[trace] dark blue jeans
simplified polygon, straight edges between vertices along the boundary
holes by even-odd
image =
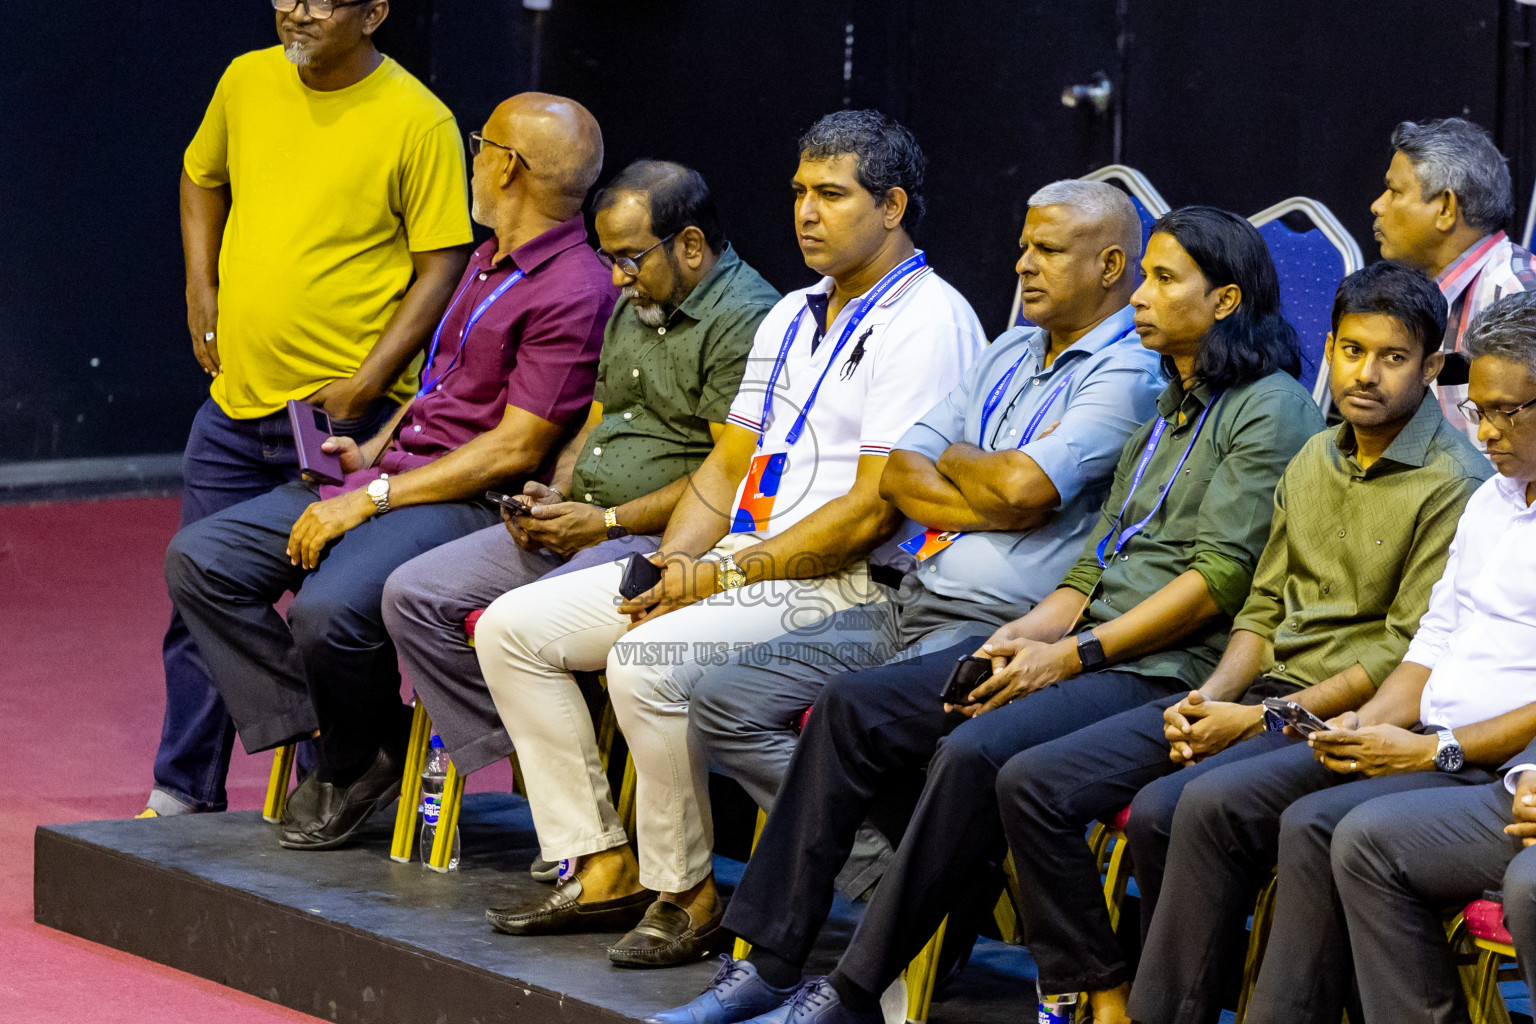
[[[226,808],[225,780],[236,732],[202,657],[179,615],[174,611],[162,645],[166,684],[166,706],[154,770],[155,788],[148,805],[164,814],[186,809],[212,812]],[[183,467],[182,527],[297,479],[300,473],[286,410],[250,421],[230,418],[209,398],[197,412],[186,445]],[[355,421],[333,421],[334,430],[362,441],[369,438],[386,422],[397,406],[385,399],[373,413]]]

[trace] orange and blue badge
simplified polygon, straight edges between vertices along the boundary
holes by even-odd
[[[957,531],[946,531],[928,530],[902,542],[899,547],[913,556],[920,562],[924,562],[949,546],[964,533]]]
[[[770,455],[760,453],[753,458],[743,489],[741,502],[735,513],[731,533],[742,533],[766,530],[779,489],[788,454],[782,452]]]

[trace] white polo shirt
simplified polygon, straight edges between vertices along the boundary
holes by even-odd
[[[856,299],[846,304],[812,351],[820,327],[811,303],[831,294],[833,279],[785,295],[760,324],[727,422],[764,435],[756,453],[760,459],[785,454],[776,496],[755,530],[742,531],[763,539],[777,535],[852,487],[861,455],[887,455],[909,428],[962,380],[986,343],[984,332],[968,301],[926,265],[897,280],[864,317],[830,366],[838,339],[861,303]],[[763,423],[768,384],[790,325],[798,313],[798,328],[772,390],[772,412],[765,431]],[[797,442],[790,446],[786,439],[820,379],[821,384]],[[890,561],[887,551],[911,532],[909,527],[871,557],[874,562]],[[744,489],[756,479],[750,472],[736,491],[731,512],[741,509]]]
[[[1432,590],[1429,606],[1403,659],[1427,667],[1432,671],[1422,693],[1420,721],[1426,725],[1453,729],[1499,716],[1536,700],[1536,508],[1525,503],[1525,485],[1498,474],[1482,484],[1468,502],[1457,529],[1442,576]]]

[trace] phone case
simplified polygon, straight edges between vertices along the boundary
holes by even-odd
[[[991,661],[973,656],[967,656],[958,660],[945,686],[942,697],[945,703],[958,706],[972,703],[966,699],[973,690],[992,675]]]
[[[663,573],[662,568],[654,564],[643,554],[637,552],[631,554],[619,587],[619,594],[626,599],[632,599],[652,588],[661,580]]]
[[[322,483],[339,484],[344,479],[339,454],[322,451],[321,444],[334,435],[328,415],[322,410],[298,400],[288,400],[287,409],[300,468]]]

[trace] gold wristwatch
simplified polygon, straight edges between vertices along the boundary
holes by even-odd
[[[618,539],[630,534],[628,529],[617,522],[617,506],[605,509],[603,515],[607,539]]]
[[[744,586],[747,582],[746,574],[736,565],[732,556],[728,554],[721,558],[718,564],[717,577],[721,589],[726,590],[738,588]]]

